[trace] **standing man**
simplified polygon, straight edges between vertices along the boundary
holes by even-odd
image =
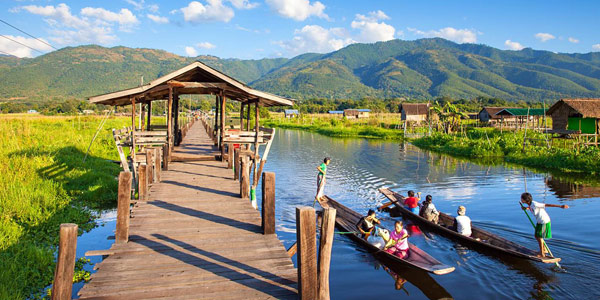
[[[325,157],[322,164],[316,168],[319,172],[318,171],[317,180],[317,193],[315,198],[315,202],[323,197],[323,192],[326,180],[327,166],[330,162],[330,158],[329,157]]]
[[[570,207],[567,205],[562,205],[548,204],[537,202],[532,200],[532,195],[526,192],[521,195],[521,202],[527,205],[529,207],[523,207],[523,210],[529,209],[535,217],[536,219],[535,237],[538,242],[540,250],[540,255],[538,256],[542,258],[546,257],[546,249],[544,246],[544,239],[548,239],[552,238],[550,218],[548,214],[545,209],[547,207],[557,207],[565,209]]]

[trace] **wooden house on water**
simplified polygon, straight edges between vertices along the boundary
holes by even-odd
[[[501,121],[502,120],[502,116],[496,114],[499,112],[507,108],[503,107],[484,107],[479,111],[478,115],[478,119],[480,122],[491,123],[496,123]],[[508,117],[504,120],[511,119],[509,120],[513,120],[516,118],[512,117]]]
[[[431,103],[401,103],[399,109],[401,113],[401,121],[414,121],[418,122],[427,121],[429,116],[429,111],[431,107]]]
[[[343,113],[346,118],[367,118],[369,117],[370,109],[345,109]]]
[[[518,129],[520,128],[524,128],[527,126],[532,129],[540,128],[545,125],[542,123],[546,110],[542,108],[504,108],[495,114],[495,117],[500,117],[500,123],[501,129],[505,124],[505,120],[509,120],[509,126],[512,126]]]
[[[552,133],[567,134],[571,133],[594,134],[600,134],[600,99],[562,99],[548,109],[547,114],[548,116],[552,117]]]

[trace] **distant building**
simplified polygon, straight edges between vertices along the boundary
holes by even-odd
[[[345,109],[343,113],[346,118],[364,118],[369,117],[370,109]]]
[[[428,120],[429,112],[431,107],[430,103],[401,103],[399,109],[401,116],[401,120],[408,121],[414,121],[419,122]]]
[[[286,109],[288,110],[284,110],[284,112],[285,118],[289,118],[298,117],[299,113],[298,110],[294,110]]]
[[[552,118],[552,131],[559,133],[575,133],[598,134],[600,133],[600,99],[562,99],[549,108],[546,114]]]
[[[344,114],[344,111],[336,111],[332,110],[327,112],[329,113],[327,114],[342,115]]]
[[[37,110],[31,109],[26,112],[29,114],[36,114],[39,112]]]
[[[492,123],[500,121],[502,117],[496,114],[506,108],[504,107],[483,107],[481,111],[478,114],[478,118],[480,122],[492,122]],[[506,117],[503,119],[505,120],[508,118]],[[509,117],[513,120],[515,118]]]

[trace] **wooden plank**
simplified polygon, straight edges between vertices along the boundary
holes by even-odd
[[[317,274],[316,230],[315,211],[313,207],[296,207],[296,219],[297,245],[298,251],[297,255],[298,273],[298,285],[299,299],[308,300],[312,300],[317,299],[317,289],[318,285]]]
[[[78,230],[78,225],[70,223],[60,224],[59,241],[59,248],[57,262],[54,275],[54,283],[52,287],[51,294],[52,300],[62,300],[71,299],[73,278],[76,255],[76,249]]]

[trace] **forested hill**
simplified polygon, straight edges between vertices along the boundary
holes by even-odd
[[[199,60],[259,89],[298,99],[319,98],[360,98],[368,96],[381,98],[404,97],[422,99],[443,96],[455,98],[494,97],[510,100],[527,100],[558,99],[562,97],[600,97],[600,52],[581,54],[565,54],[534,50],[527,48],[520,51],[508,51],[478,44],[457,44],[443,39],[436,38],[411,41],[395,40],[370,44],[354,44],[334,52],[325,54],[304,54],[291,59],[284,58],[253,60],[221,59],[212,56],[184,57],[160,50],[119,47],[107,48],[96,46],[69,47],[32,59],[20,59],[0,55],[0,99],[23,97],[31,99],[66,98],[82,98],[139,85],[141,75],[147,82],[194,61]]]

